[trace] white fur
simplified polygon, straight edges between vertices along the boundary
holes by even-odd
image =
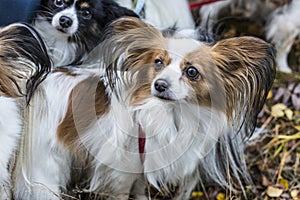
[[[9,163],[13,156],[18,146],[19,142],[20,135],[22,130],[21,121],[22,119],[18,103],[18,100],[4,97],[0,97],[0,111],[1,109],[0,118],[0,139],[1,143],[0,148],[0,200],[10,199],[9,198],[11,191],[11,178],[9,170]]]
[[[145,0],[145,21],[151,24],[159,29],[166,29],[171,28],[175,26],[179,29],[193,29],[195,26],[191,13],[189,9],[187,0]],[[114,0],[122,6],[132,9],[132,4],[131,0]]]
[[[76,54],[77,44],[73,42],[68,41],[68,39],[70,35],[65,34],[57,30],[44,18],[40,16],[38,16],[35,20],[33,24],[33,25],[39,33],[40,33],[46,44],[47,50],[51,59],[55,68],[56,67],[67,65],[71,63],[76,58]]]
[[[158,184],[162,187],[174,184],[183,190],[185,189],[189,190],[190,188],[183,184],[186,178],[191,178],[190,181],[196,183],[199,177],[194,175],[197,171],[200,160],[207,156],[214,147],[220,136],[227,133],[226,127],[227,123],[226,118],[223,114],[212,110],[191,105],[184,102],[168,103],[164,103],[155,98],[149,100],[141,106],[134,108],[138,123],[142,126],[147,136],[146,142],[144,168],[144,172],[149,182],[153,185],[159,188]],[[186,193],[183,199],[188,199],[190,194]]]

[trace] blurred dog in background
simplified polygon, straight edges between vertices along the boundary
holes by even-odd
[[[235,16],[242,16],[248,18],[261,24],[264,26],[266,39],[270,40],[275,46],[277,50],[277,64],[280,70],[286,72],[291,72],[287,59],[289,53],[296,37],[299,35],[300,31],[299,15],[300,3],[296,0],[255,0],[251,1],[243,0],[222,0],[203,6],[199,10],[201,18],[201,22],[200,27],[210,30],[212,32],[213,27],[220,19],[221,12],[225,9],[229,10],[230,15]]]

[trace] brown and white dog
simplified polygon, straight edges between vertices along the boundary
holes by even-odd
[[[269,44],[259,39],[251,37],[235,38],[221,41],[211,46],[201,42],[185,38],[165,38],[159,30],[137,19],[131,18],[116,20],[108,29],[106,38],[99,51],[101,70],[98,64],[82,68],[58,68],[53,70],[39,88],[33,97],[29,111],[32,118],[26,122],[32,126],[26,131],[22,153],[30,156],[23,156],[19,159],[16,167],[15,188],[15,199],[57,199],[65,197],[63,192],[68,190],[70,182],[75,181],[78,186],[87,186],[87,191],[114,198],[127,199],[130,193],[137,199],[146,199],[145,188],[148,182],[159,190],[171,191],[175,188],[173,199],[188,199],[193,188],[200,181],[211,181],[231,189],[242,185],[249,177],[245,166],[243,154],[243,141],[253,132],[257,115],[261,109],[274,78],[275,70],[273,49]],[[73,171],[80,172],[75,179],[71,175]]]
[[[11,178],[9,170],[9,163],[18,147],[21,136],[23,126],[22,115],[22,107],[26,106],[25,101],[29,102],[31,96],[38,85],[44,78],[50,68],[50,61],[47,55],[45,47],[42,41],[38,35],[30,26],[23,24],[12,24],[12,25],[5,27],[0,30],[0,111],[0,139],[1,143],[0,148],[0,199],[8,199],[11,192]]]

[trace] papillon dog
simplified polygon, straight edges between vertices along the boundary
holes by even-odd
[[[272,42],[275,46],[277,51],[277,55],[276,60],[280,71],[287,72],[292,72],[287,60],[288,55],[297,36],[299,36],[300,30],[300,25],[299,20],[297,20],[300,15],[298,11],[300,9],[300,5],[299,1],[295,0],[272,0],[268,1],[256,0],[251,1],[239,0],[221,0],[221,1],[200,7],[201,25],[202,28],[206,27],[212,32],[214,24],[218,23],[219,16],[223,8],[230,8],[230,14],[235,15],[238,13],[242,13],[242,15],[251,19],[263,25],[266,32],[266,38]]]
[[[16,162],[14,184],[14,194],[16,199],[59,199],[65,197],[74,183],[90,192],[113,199],[128,199],[129,195],[137,199],[148,199],[144,189],[149,184],[161,191],[173,191],[173,199],[189,199],[191,191],[199,181],[210,181],[232,189],[237,185],[241,185],[249,179],[243,155],[243,141],[253,132],[257,115],[262,107],[274,79],[275,69],[273,48],[267,43],[254,37],[243,37],[224,40],[211,45],[188,38],[165,38],[158,29],[135,18],[122,18],[112,23],[107,30],[99,52],[99,64],[77,68],[73,67],[55,68],[42,83],[32,98],[28,112],[32,118],[25,120],[30,126],[24,134],[20,159]]]
[[[157,28],[161,30],[165,30],[167,29],[177,27],[175,28],[179,30],[186,29],[195,29],[195,24],[191,12],[188,5],[188,1],[186,0],[139,0],[135,1],[131,0],[114,0],[122,6],[126,7],[133,10],[137,14],[145,21],[151,24]]]
[[[53,62],[54,67],[67,65],[82,62],[88,53],[101,42],[102,32],[106,25],[116,19],[122,16],[132,16],[139,17],[132,11],[120,6],[112,0],[42,0],[36,15],[33,19],[32,23],[44,39],[48,49],[49,54]]]
[[[11,180],[9,163],[14,156],[19,144],[23,126],[22,113],[22,108],[28,104],[30,99],[39,83],[44,79],[51,66],[50,61],[47,55],[45,46],[35,30],[30,26],[23,24],[14,24],[1,28],[0,33],[0,111],[0,139],[1,143],[0,148],[0,200],[9,199],[11,191]]]

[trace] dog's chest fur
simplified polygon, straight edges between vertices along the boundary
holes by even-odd
[[[149,182],[158,188],[157,182],[169,185],[178,185],[178,180],[183,180],[184,178],[193,174],[199,164],[199,157],[204,158],[212,149],[217,142],[219,137],[227,132],[226,117],[222,114],[208,108],[187,104],[186,102],[164,103],[159,99],[154,97],[147,100],[145,104],[136,107],[132,110],[135,122],[141,126],[144,131],[146,136],[145,151],[145,159],[143,164],[144,172]]]

